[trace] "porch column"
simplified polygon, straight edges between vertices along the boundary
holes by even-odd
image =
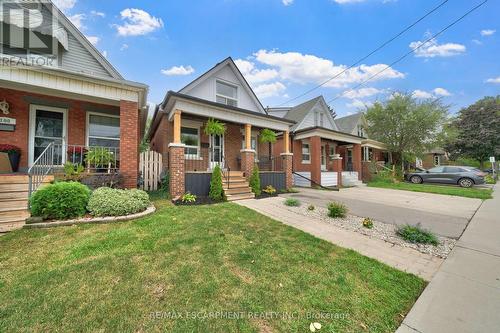
[[[181,143],[181,111],[175,109],[173,119],[173,142],[169,144],[169,158],[170,194],[172,199],[175,199],[181,196],[185,193],[185,155],[184,157],[185,149],[184,144]]]
[[[255,162],[255,150],[252,149],[251,144],[251,128],[252,128],[251,124],[245,124],[244,138],[245,140],[245,148],[241,150],[241,167],[247,180],[249,180],[252,173]]]
[[[286,188],[288,190],[292,188],[293,184],[293,155],[290,151],[290,142],[289,131],[285,131],[284,134],[284,153],[281,154],[283,161],[283,171],[285,172]]]
[[[120,103],[120,170],[124,180],[122,185],[126,188],[136,188],[138,180],[139,161],[140,125],[138,103],[134,102],[121,100]]]
[[[358,180],[362,180],[362,156],[361,149],[362,149],[360,144],[354,144],[353,147],[353,170],[357,172],[358,172]]]
[[[321,184],[321,138],[318,136],[314,136],[310,138],[311,150],[311,180],[318,184]],[[314,186],[314,184],[310,185]]]
[[[342,164],[343,166],[342,158],[339,154],[335,154],[332,159],[333,169],[333,170],[337,172],[337,187],[342,187]]]

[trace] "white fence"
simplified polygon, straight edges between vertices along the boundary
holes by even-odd
[[[142,175],[143,180],[142,189],[146,191],[154,191],[158,190],[158,185],[160,181],[160,177],[162,170],[162,154],[152,151],[147,151],[140,154],[139,169]]]

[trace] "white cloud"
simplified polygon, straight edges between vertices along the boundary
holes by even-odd
[[[240,59],[235,59],[235,63],[247,81],[252,85],[260,83],[269,81],[274,79],[278,76],[278,72],[274,69],[256,69],[254,63],[246,60]]]
[[[364,101],[358,99],[354,99],[351,103],[347,103],[346,106],[350,108],[364,109],[365,108],[369,107],[374,104],[373,103]]]
[[[293,4],[294,0],[282,0],[283,5],[287,6]]]
[[[438,87],[433,90],[433,93],[437,96],[451,96],[452,94],[447,90],[443,88]]]
[[[95,46],[96,45],[97,45],[100,40],[101,39],[97,36],[86,36],[86,37],[89,41],[89,42]]]
[[[69,19],[77,29],[82,30],[83,30],[86,28],[83,22],[86,18],[86,15],[84,14],[75,14],[68,17]]]
[[[347,4],[363,2],[366,0],[332,0],[338,4]]]
[[[486,80],[487,83],[491,83],[500,84],[500,76],[495,78],[490,78]]]
[[[108,57],[108,53],[105,49],[103,52],[102,50],[102,54],[106,59]]]
[[[52,0],[52,1],[60,10],[64,12],[69,10],[73,8],[75,5],[77,1],[78,0]]]
[[[272,82],[274,83],[262,84],[257,86],[253,89],[256,95],[260,98],[265,98],[279,95],[280,93],[286,89],[286,87],[283,83],[279,82]]]
[[[260,50],[254,54],[255,60],[260,63],[271,67],[277,71],[279,77],[283,80],[288,80],[293,82],[302,84],[315,83],[321,83],[345,70],[348,67],[344,65],[336,65],[330,60],[311,55],[303,54],[296,52],[281,53],[276,51]],[[361,65],[350,69],[341,75],[325,84],[325,87],[344,87],[349,84],[362,82],[386,67],[388,65],[382,64],[377,64],[373,65]],[[404,74],[394,69],[389,68],[373,80],[381,80],[399,78],[404,78]]]
[[[414,53],[416,57],[423,57],[427,58],[440,57],[446,57],[458,55],[463,53],[466,51],[466,47],[462,44],[452,43],[439,44],[435,38],[425,43],[421,41],[417,41],[409,43],[409,48],[416,49]],[[417,49],[417,47],[421,47]]]
[[[186,66],[180,65],[182,66],[174,66],[168,69],[163,69],[162,68],[161,73],[168,76],[178,76],[189,75],[193,73],[195,71],[193,67],[189,65],[185,67]]]
[[[128,8],[121,11],[121,18],[125,23],[122,25],[115,25],[120,36],[136,36],[145,35],[163,27],[164,25],[162,20],[151,15],[145,11],[140,9]]]
[[[477,45],[482,45],[483,43],[479,40],[477,39],[473,39],[472,42]]]
[[[355,99],[369,97],[377,94],[384,93],[384,90],[376,89],[378,88],[367,87],[369,88],[361,88],[357,90],[350,90],[343,94],[343,98],[344,97],[351,99]]]
[[[91,13],[91,15],[96,16],[103,18],[106,16],[105,13],[94,10],[92,10]]]
[[[120,51],[123,51],[129,48],[129,45],[127,44],[122,44],[121,48],[120,46]]]
[[[434,97],[434,95],[432,93],[416,89],[418,90],[414,90],[412,94],[414,96],[412,97],[423,99],[429,99]]]
[[[480,36],[489,36],[493,35],[496,31],[497,30],[489,29],[484,29],[486,30],[481,30],[480,34],[482,35]]]

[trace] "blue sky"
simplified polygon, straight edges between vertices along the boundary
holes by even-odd
[[[149,102],[154,103],[161,101],[168,90],[178,90],[218,62],[229,56],[234,58],[265,106],[275,106],[282,104],[337,73],[369,52],[443,0],[204,0],[194,1],[144,0],[138,1],[54,0],[81,30],[127,79],[145,83],[150,86]],[[361,88],[348,92],[332,104],[339,116],[350,114],[378,99],[383,100],[394,90],[413,92],[420,98],[441,96],[454,112],[484,96],[500,94],[500,24],[498,19],[500,1],[490,0],[486,4],[435,40]],[[347,90],[396,59],[426,39],[429,33],[436,33],[482,0],[451,0],[440,9],[394,42],[363,62],[362,66],[356,68],[329,84],[291,103],[292,105],[321,94],[328,100]]]

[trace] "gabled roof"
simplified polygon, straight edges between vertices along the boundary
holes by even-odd
[[[358,112],[358,113],[340,118],[336,118],[335,121],[336,124],[339,129],[340,130],[347,133],[353,133],[359,123],[364,121],[363,118],[363,114],[362,112]]]
[[[56,13],[60,24],[79,41],[82,45],[106,70],[113,78],[122,80],[124,79],[121,75],[101,53],[89,41],[73,24],[68,18],[51,0],[52,8],[57,11]],[[42,1],[41,3],[46,6],[48,6],[48,3]]]
[[[321,94],[320,96],[314,98],[310,100],[296,106],[290,109],[284,117],[287,119],[295,121],[297,124],[292,128],[292,132],[293,131],[301,127],[301,124],[315,106],[319,103],[321,104],[327,114],[327,117],[335,130],[336,125],[326,102]]]
[[[177,92],[183,94],[187,94],[191,90],[202,82],[207,78],[221,69],[225,66],[229,66],[232,70],[241,83],[243,87],[252,98],[254,102],[261,112],[265,114],[267,113],[265,109],[256,95],[236,65],[231,57],[229,57],[218,63],[213,67],[204,73],[184,87]]]

